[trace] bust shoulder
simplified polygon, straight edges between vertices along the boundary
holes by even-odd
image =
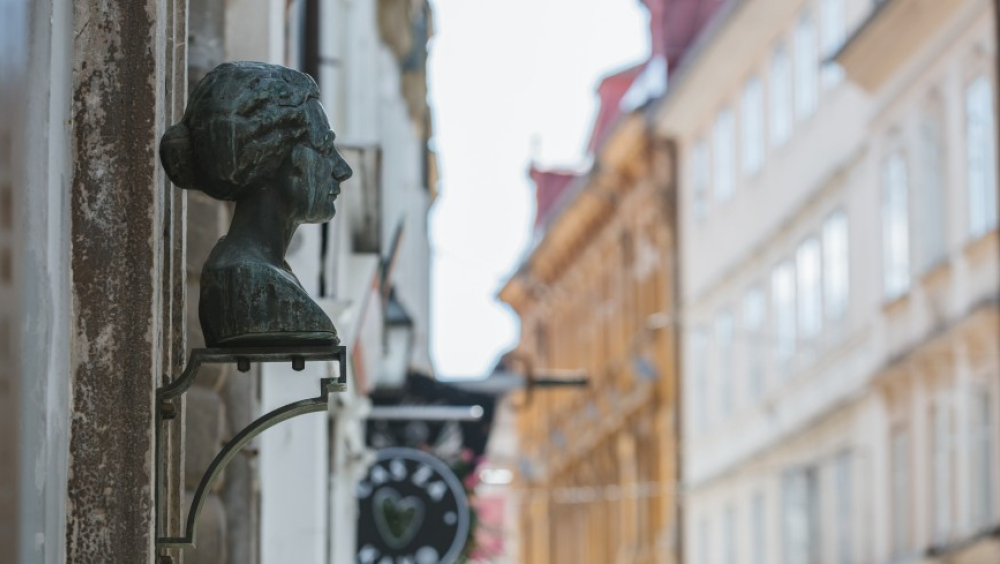
[[[250,260],[219,263],[211,260],[206,263],[201,279],[199,314],[207,346],[264,346],[326,344],[339,342],[333,324],[329,318],[307,293],[291,272],[267,263]]]

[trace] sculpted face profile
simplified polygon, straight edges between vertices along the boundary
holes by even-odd
[[[319,100],[317,84],[307,75],[282,66],[253,62],[224,63],[207,74],[193,90],[182,121],[168,129],[160,141],[160,159],[172,183],[184,189],[199,189],[215,199],[235,201],[235,211],[228,234],[215,245],[202,270],[199,315],[207,347],[315,345],[338,344],[337,333],[330,319],[306,292],[283,258],[294,233],[299,224],[328,222],[335,214],[334,200],[340,191],[340,183],[351,177],[351,169],[334,147],[334,135]]]

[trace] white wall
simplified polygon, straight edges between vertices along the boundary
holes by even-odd
[[[6,108],[7,117],[24,120],[23,136],[14,140],[23,144],[23,160],[16,161],[20,201],[16,214],[22,225],[21,317],[15,331],[20,334],[21,411],[20,522],[20,563],[58,564],[65,559],[65,525],[66,521],[69,389],[69,332],[70,308],[69,291],[68,180],[70,172],[69,139],[70,78],[72,25],[70,4],[49,1],[27,2],[30,21],[28,32],[27,108]]]
[[[328,504],[327,490],[330,473],[329,413],[322,412],[294,418],[266,431],[260,438],[261,520],[261,561],[265,564],[292,562],[307,564],[327,564]],[[291,403],[319,396],[319,379],[331,376],[329,363],[307,363],[304,371],[296,372],[287,363],[261,364],[261,408],[264,413]],[[313,224],[297,229],[286,259],[305,289],[316,296],[319,276],[319,228]]]

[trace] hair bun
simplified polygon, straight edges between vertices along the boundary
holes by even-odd
[[[182,122],[169,127],[160,140],[159,154],[162,165],[171,181],[178,187],[187,189],[192,188],[195,182],[193,150],[191,142],[190,129]]]

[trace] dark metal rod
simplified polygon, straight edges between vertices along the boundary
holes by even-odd
[[[529,381],[528,385],[536,387],[586,387],[589,383],[589,379],[585,377],[579,377],[577,378],[536,378]]]

